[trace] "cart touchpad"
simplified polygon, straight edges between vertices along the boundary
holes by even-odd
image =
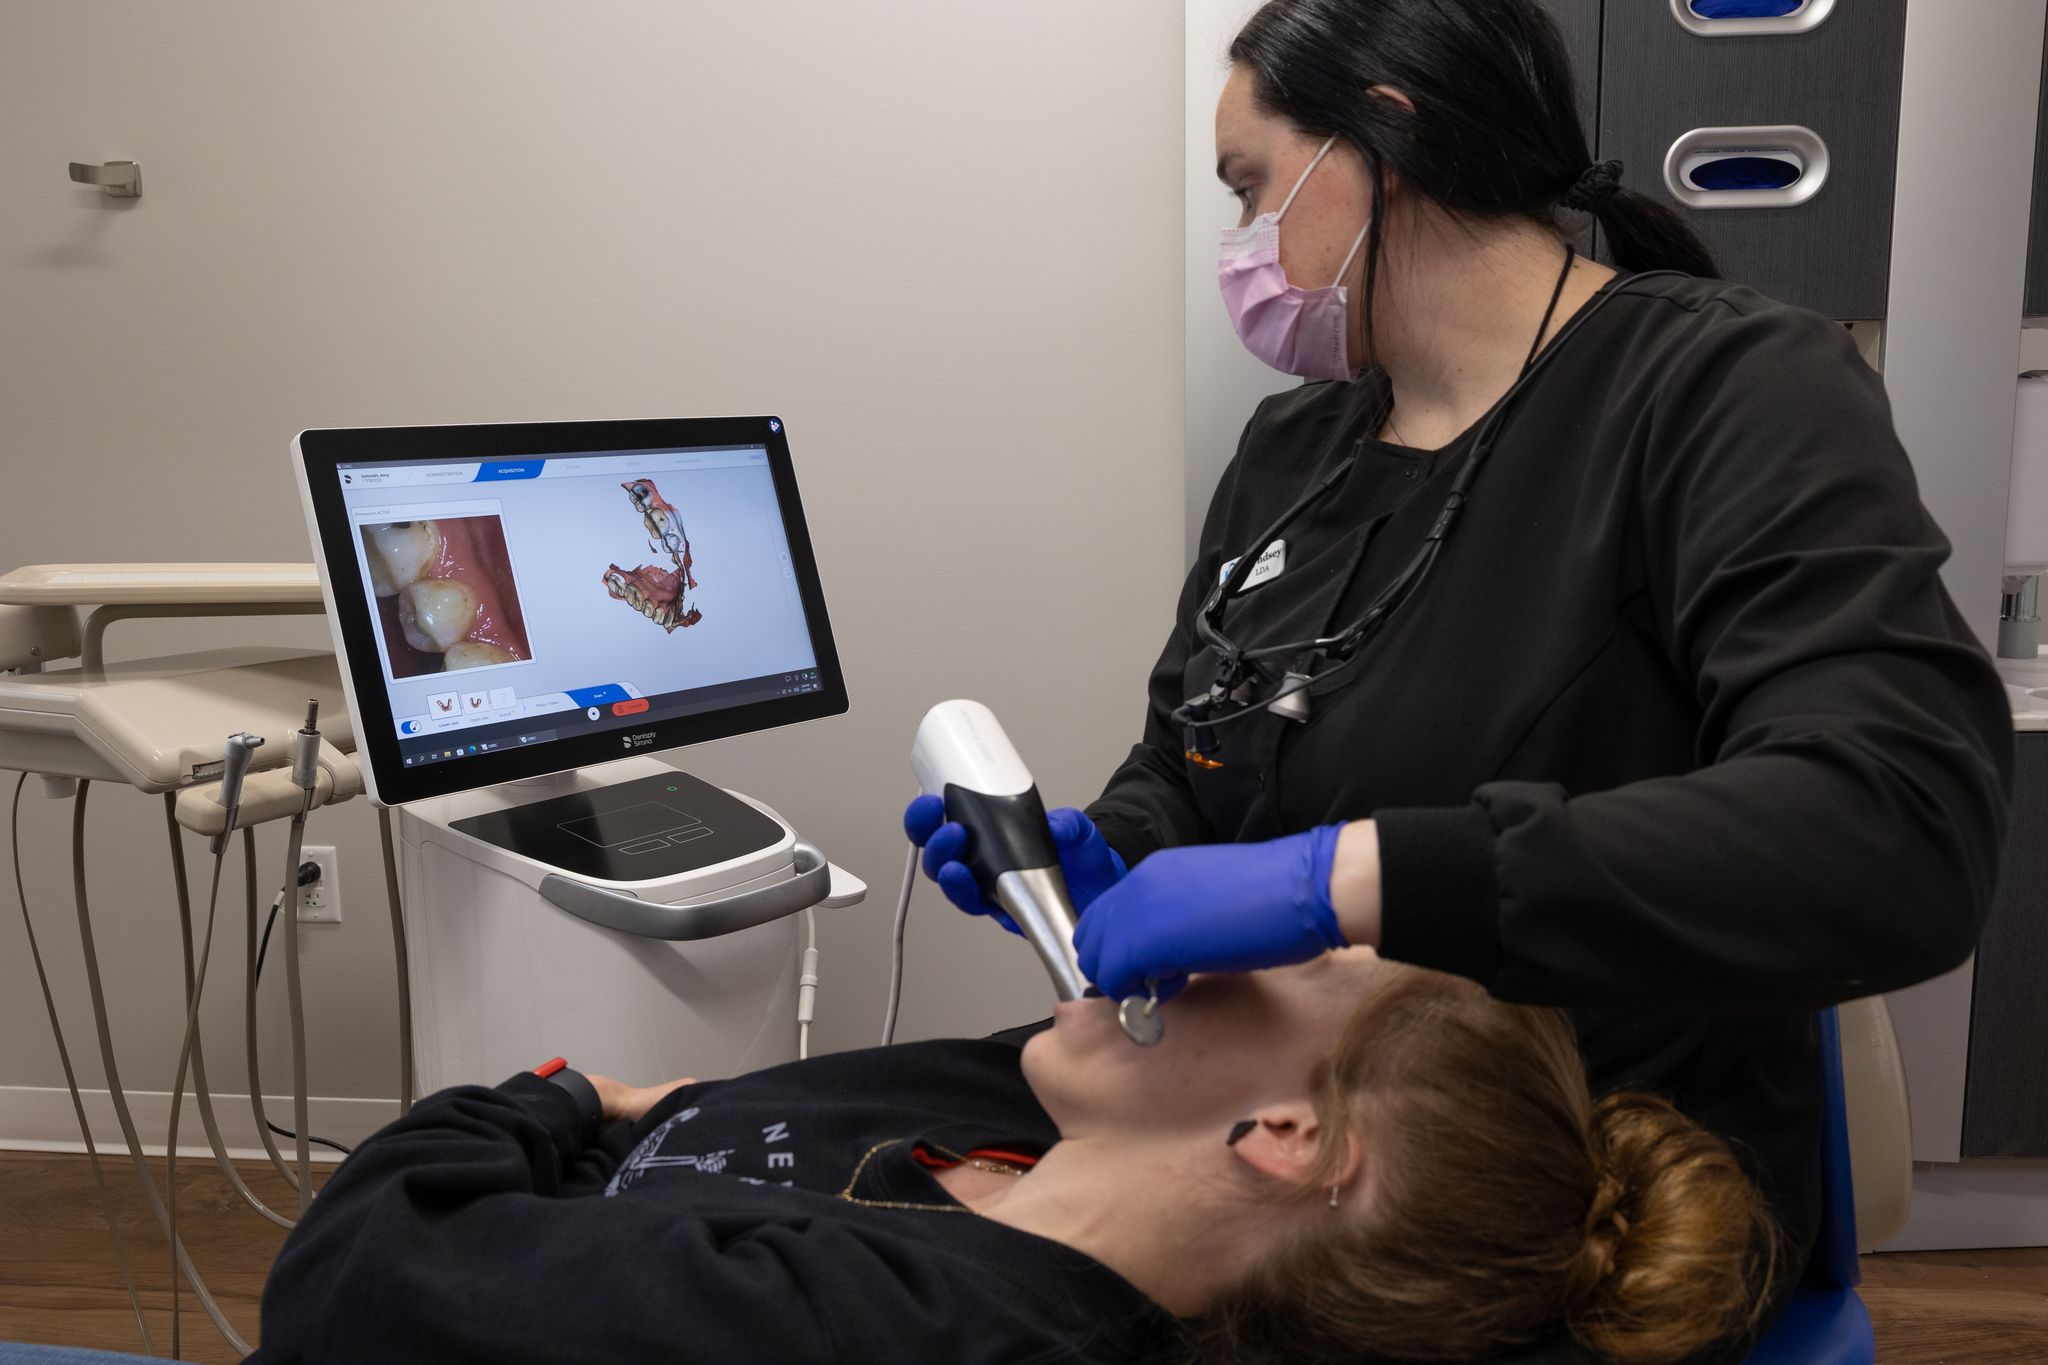
[[[751,806],[686,773],[676,772],[552,798],[451,822],[451,828],[575,876],[612,881],[644,881],[668,877],[751,854],[784,838],[783,827]]]

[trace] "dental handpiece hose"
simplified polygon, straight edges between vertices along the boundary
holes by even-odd
[[[297,875],[307,815],[316,803],[320,734],[317,727],[319,703],[309,698],[305,725],[292,736],[292,781],[304,791],[304,805],[289,823],[282,912],[284,920],[287,991],[292,1047],[294,1161],[296,1192],[302,1215],[311,1202],[310,1133],[305,1032],[297,930],[299,891]]]
[[[964,861],[985,890],[1010,917],[1039,956],[1061,1001],[1098,995],[1082,972],[1074,944],[1076,915],[1033,777],[989,708],[971,700],[951,700],[933,707],[921,721],[913,747],[912,768],[923,792],[943,797],[947,819],[964,825],[971,835]],[[1157,1042],[1155,1015],[1147,1015],[1139,1026],[1120,1014],[1134,1042]]]

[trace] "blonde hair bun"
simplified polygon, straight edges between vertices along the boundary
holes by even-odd
[[[1595,1106],[1590,1127],[1598,1183],[1587,1214],[1585,1241],[1573,1271],[1569,1327],[1583,1346],[1618,1365],[1666,1365],[1752,1328],[1759,1304],[1758,1287],[1770,1279],[1777,1235],[1763,1200],[1726,1142],[1702,1128],[1664,1100],[1638,1091],[1610,1095]]]

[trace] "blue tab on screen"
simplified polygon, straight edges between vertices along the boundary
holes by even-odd
[[[538,477],[546,461],[542,460],[483,462],[473,480],[477,482],[532,479]]]
[[[623,686],[613,683],[578,689],[568,689],[567,694],[578,707],[601,706],[628,700],[629,695]]]

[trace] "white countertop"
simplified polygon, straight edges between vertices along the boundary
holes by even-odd
[[[2048,648],[2042,648],[2034,660],[1997,658],[1995,664],[2004,682],[2014,718],[2015,729],[2019,731],[2048,731]]]

